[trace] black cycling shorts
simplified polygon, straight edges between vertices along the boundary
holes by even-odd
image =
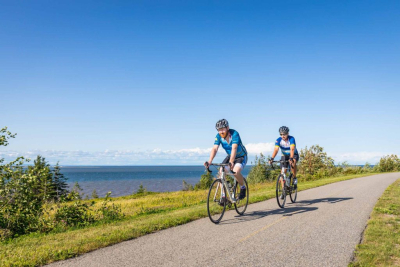
[[[242,169],[246,166],[247,162],[247,156],[245,156],[241,157],[235,158],[234,163],[234,165],[239,164],[243,165],[242,166]],[[223,161],[222,164],[226,164],[229,163],[230,159],[230,158],[229,154]]]
[[[285,160],[285,161],[289,160],[290,156],[291,155],[282,155],[281,159],[282,161]],[[294,157],[292,157],[296,160],[296,164],[299,160],[299,156],[298,154],[294,154]],[[282,166],[282,167],[287,168],[288,168],[288,162],[284,162]]]

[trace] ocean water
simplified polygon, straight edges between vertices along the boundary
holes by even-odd
[[[161,192],[170,191],[177,191],[182,190],[183,180],[193,185],[197,183],[200,179],[201,175],[205,173],[204,166],[62,166],[61,171],[68,180],[68,184],[71,188],[77,181],[82,188],[84,193],[90,196],[95,189],[101,198],[108,192],[112,192],[111,196],[118,196],[129,195],[137,191],[141,183],[149,191]],[[246,166],[242,173],[246,178],[252,166]],[[218,173],[214,167],[213,174]]]

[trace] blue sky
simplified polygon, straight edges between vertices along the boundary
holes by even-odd
[[[228,119],[232,128],[238,130],[244,143],[253,155],[262,152],[270,154],[280,126],[288,125],[299,149],[316,144],[322,146],[335,160],[353,163],[376,162],[384,154],[399,154],[400,146],[396,136],[399,131],[400,77],[400,1],[392,1],[192,1],[85,1],[0,1],[0,58],[1,126],[19,134],[9,145],[0,149],[0,156],[9,160],[21,155],[32,157],[41,153],[52,163],[59,161],[63,165],[117,165],[200,164],[206,160],[215,136],[214,123],[221,118]],[[219,160],[225,153],[220,151]]]

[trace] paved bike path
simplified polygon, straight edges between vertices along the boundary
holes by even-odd
[[[285,209],[280,209],[274,199],[250,205],[244,216],[238,216],[234,210],[226,212],[220,224],[215,226],[208,218],[200,219],[184,225],[168,229],[82,255],[76,258],[51,264],[55,266],[346,266],[352,259],[354,248],[359,242],[370,214],[377,200],[388,186],[400,177],[400,173],[389,173],[354,179],[303,191],[298,193],[297,203],[291,204],[288,196]]]

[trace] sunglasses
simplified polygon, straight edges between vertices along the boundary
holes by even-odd
[[[285,136],[289,134],[287,134],[280,134],[280,136]]]

